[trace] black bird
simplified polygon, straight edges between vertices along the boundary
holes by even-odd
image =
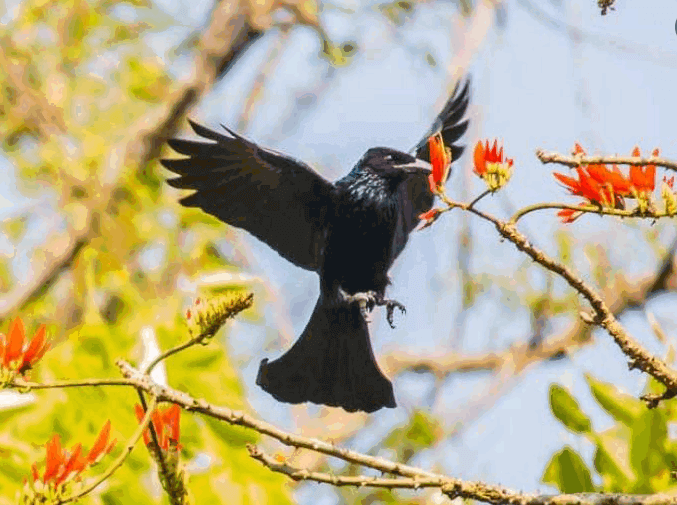
[[[415,148],[415,156],[389,148],[370,148],[348,175],[332,184],[307,165],[282,154],[256,145],[224,126],[227,135],[215,132],[190,121],[194,133],[212,142],[172,139],[167,142],[173,149],[188,158],[161,160],[165,167],[180,176],[167,181],[172,187],[197,191],[179,201],[184,206],[197,207],[225,222],[248,231],[297,266],[318,273],[320,278],[320,295],[310,319],[302,334],[289,351],[274,361],[262,360],[256,382],[279,401],[291,403],[309,402],[341,407],[348,411],[372,412],[384,407],[396,407],[392,385],[377,366],[370,342],[365,313],[376,305],[386,306],[391,326],[394,308],[405,309],[398,302],[384,298],[389,283],[388,270],[405,246],[409,235],[419,223],[418,215],[432,209],[434,197],[427,180],[431,169],[428,137],[440,132],[455,162],[465,148],[454,144],[466,132],[468,121],[462,121],[469,102],[469,81],[459,92],[459,84],[434,124]]]

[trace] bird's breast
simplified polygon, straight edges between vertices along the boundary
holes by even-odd
[[[397,214],[393,204],[383,199],[366,199],[343,202],[336,207],[331,222],[325,252],[324,275],[340,284],[349,292],[353,292],[384,289],[387,282],[387,272],[393,261],[393,243],[397,221]]]

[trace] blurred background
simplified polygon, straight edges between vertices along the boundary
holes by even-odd
[[[146,364],[159,352],[188,338],[183,315],[196,298],[238,289],[255,292],[255,306],[228,324],[208,347],[193,348],[169,359],[153,373],[158,380],[214,403],[246,410],[285,429],[468,480],[479,480],[529,492],[623,491],[647,493],[675,488],[672,472],[677,468],[677,415],[669,403],[649,412],[636,398],[647,389],[659,389],[638,371],[628,371],[627,360],[606,333],[586,327],[577,315],[587,307],[570,287],[518,252],[486,223],[455,210],[412,237],[392,270],[389,295],[408,307],[390,330],[381,311],[373,312],[371,330],[377,360],[394,383],[398,407],[367,415],[311,405],[281,405],[254,384],[260,359],[278,357],[304,329],[319,292],[317,276],[295,267],[245,233],[175,203],[182,194],[162,183],[170,174],[157,163],[160,156],[172,156],[164,141],[170,136],[190,136],[187,117],[216,129],[223,123],[259,143],[302,159],[330,180],[343,176],[370,146],[387,146],[407,151],[419,141],[461,77],[472,77],[466,152],[455,164],[446,190],[453,199],[470,201],[485,189],[472,172],[472,148],[479,138],[502,138],[516,169],[508,187],[481,202],[482,209],[506,219],[523,206],[542,201],[576,203],[533,155],[537,147],[568,154],[577,140],[592,154],[628,154],[636,144],[647,154],[657,146],[665,158],[676,159],[677,4],[670,0],[616,1],[608,11],[593,0],[474,0],[373,2],[304,0],[265,1],[239,0],[3,0],[0,4],[0,133],[2,137],[0,199],[0,314],[4,333],[11,318],[21,315],[30,330],[45,322],[55,343],[32,376],[36,380],[118,376],[116,357]],[[569,225],[560,224],[553,211],[541,211],[519,222],[531,242],[575,269],[599,290],[630,333],[658,356],[673,362],[677,319],[674,222],[586,216]],[[287,481],[250,459],[244,445],[255,440],[303,467],[353,475],[358,469],[311,453],[289,451],[244,430],[183,413],[182,457],[196,503],[441,503],[448,500],[436,492],[335,489],[330,486]],[[108,417],[119,440],[132,435],[136,394],[121,388],[80,389],[1,394],[0,503],[12,503],[31,464],[44,454],[43,445],[55,431],[68,443],[92,441]],[[148,454],[138,447],[125,465],[84,503],[157,503],[162,492]]]

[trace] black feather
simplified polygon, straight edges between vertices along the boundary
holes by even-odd
[[[470,98],[470,79],[467,79],[463,87],[459,92],[460,83],[457,83],[451,96],[447,103],[432,125],[415,148],[417,158],[430,162],[430,155],[428,143],[428,138],[439,132],[441,132],[445,146],[450,148],[453,162],[460,158],[465,148],[456,144],[465,133],[469,125],[468,121],[461,121],[464,117],[466,113]]]

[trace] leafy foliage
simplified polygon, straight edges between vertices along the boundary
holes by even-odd
[[[554,385],[550,387],[550,405],[555,417],[569,429],[586,437],[594,446],[593,469],[588,467],[583,459],[572,448],[567,446],[552,457],[543,474],[542,480],[557,487],[562,492],[617,492],[649,494],[674,489],[675,483],[672,474],[676,467],[675,452],[677,445],[668,436],[668,426],[675,420],[675,407],[662,405],[650,410],[637,399],[621,393],[613,386],[588,375],[586,379],[594,399],[616,422],[612,428],[599,433],[593,430],[589,418],[580,408],[570,393],[560,386]],[[601,485],[593,485],[593,470],[601,480]],[[649,382],[648,389],[656,388],[655,384]]]
[[[32,336],[39,322],[45,322],[53,345],[32,374],[33,381],[120,377],[115,361],[119,356],[139,363],[144,356],[140,335],[152,333],[163,351],[190,338],[183,314],[190,298],[177,289],[179,279],[234,269],[226,259],[214,253],[215,245],[226,233],[222,224],[193,210],[184,210],[175,203],[177,192],[163,190],[154,152],[147,167],[139,165],[145,159],[134,146],[148,148],[139,140],[166,114],[177,88],[164,62],[155,55],[144,35],[169,28],[171,19],[145,1],[124,2],[124,10],[135,22],[120,21],[118,0],[30,0],[21,3],[16,17],[0,32],[0,130],[6,155],[19,170],[24,194],[53,202],[50,231],[31,257],[32,272],[42,272],[43,266],[75,236],[79,242],[54,279],[23,305],[20,312]],[[107,419],[112,421],[112,433],[120,442],[111,455],[114,459],[138,425],[133,408],[139,397],[131,388],[116,387],[83,387],[34,391],[29,404],[1,410],[0,451],[0,503],[14,503],[33,462],[44,458],[44,445],[55,432],[68,447],[78,442],[92,440]],[[251,433],[190,415],[182,416],[181,454],[193,503],[291,503],[284,477],[273,475],[250,458],[242,444],[259,440]],[[168,383],[198,397],[246,410],[242,384],[221,343],[228,326],[212,342],[170,357],[165,364]],[[155,464],[141,443],[110,480],[81,503],[129,504],[157,503]],[[30,247],[23,242],[27,229],[36,224],[23,214],[3,224],[7,236],[17,250]],[[2,261],[1,290],[8,293],[27,281]],[[105,461],[90,470],[91,476],[106,470]],[[221,285],[227,291],[242,286]]]

